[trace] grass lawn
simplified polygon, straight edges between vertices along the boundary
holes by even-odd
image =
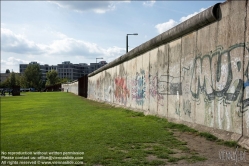
[[[39,92],[24,93],[20,96],[11,96],[1,97],[1,151],[10,152],[78,152],[84,152],[84,165],[111,165],[115,166],[122,165],[155,165],[166,164],[170,162],[176,163],[182,160],[189,162],[194,162],[206,159],[193,152],[186,147],[186,143],[177,140],[169,129],[177,126],[162,119],[152,116],[145,116],[141,113],[135,112],[120,108],[115,108],[109,105],[88,100],[70,93],[56,92],[39,93]],[[180,129],[187,130],[192,130],[182,125]]]

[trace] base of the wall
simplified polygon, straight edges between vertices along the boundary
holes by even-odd
[[[242,136],[238,142],[238,144],[247,149],[249,149],[249,138],[244,136]]]
[[[240,134],[235,133],[227,131],[222,130],[220,129],[216,129],[202,125],[198,124],[194,124],[189,122],[184,121],[172,118],[167,118],[168,121],[180,124],[183,124],[188,126],[199,131],[203,132],[207,132],[219,138],[220,139],[227,141],[234,141],[238,142],[239,145],[247,149],[249,149],[249,138]]]
[[[180,124],[188,125],[187,126],[202,132],[207,132],[211,134],[212,134],[220,139],[227,141],[234,141],[238,142],[239,145],[247,149],[249,149],[249,138],[240,134],[235,133],[227,131],[222,130],[220,129],[216,129],[199,124],[193,123],[188,122],[173,118],[166,118],[168,121]],[[142,112],[146,115],[150,115],[152,114],[147,114],[144,110],[127,107],[123,105],[119,105],[114,103],[105,102],[97,100],[91,99],[89,99],[99,102],[109,104],[115,107],[123,108],[138,112]],[[162,117],[160,118],[164,118],[166,117]],[[157,116],[156,114],[155,116]],[[158,117],[160,117],[159,115]]]

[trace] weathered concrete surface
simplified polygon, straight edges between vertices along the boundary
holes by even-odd
[[[142,111],[146,114],[150,114],[160,116],[176,122],[186,124],[195,128],[210,132],[222,139],[229,140],[238,140],[242,146],[249,148],[249,37],[249,22],[248,15],[249,7],[248,1],[228,1],[219,5],[214,6],[170,30],[152,39],[124,55],[115,60],[106,66],[89,75],[88,98],[100,101],[104,101],[115,104],[135,110]]]
[[[148,85],[149,87],[149,91],[150,91],[147,97],[149,100],[149,114],[153,115],[157,115],[158,114],[157,109],[158,111],[158,107],[157,103],[159,100],[157,98],[157,94],[153,94],[153,91],[156,89],[158,89],[158,58],[157,54],[158,52],[158,48],[156,48],[150,51],[149,63],[150,61],[149,68],[150,72],[149,70],[149,74],[148,72],[150,78],[149,82],[150,81]]]
[[[168,96],[168,117],[173,117],[171,118],[179,119],[181,114],[180,111],[180,99],[182,95],[182,80],[183,80],[180,74],[181,68],[181,41],[182,43],[181,39],[179,39],[169,43],[169,74],[165,77],[162,79],[167,81],[165,82],[168,83],[168,89],[165,94],[166,95]]]
[[[78,81],[74,81],[76,82],[73,82],[69,84],[62,84],[62,88],[64,89],[64,92],[70,92],[76,94],[74,95],[78,95]]]
[[[245,32],[244,30],[245,35],[244,35],[246,46],[244,50],[245,54],[244,52],[244,82],[247,82],[249,79],[249,59],[249,24],[248,26],[249,20],[249,1],[247,1],[245,7],[242,8],[242,10],[246,11],[246,15],[244,20],[245,22]],[[243,135],[246,135],[248,138],[249,136],[249,111],[246,111],[243,116]],[[247,103],[244,103],[244,107],[246,107],[248,103],[249,93],[249,86],[244,86],[244,93],[243,100],[247,101]],[[249,140],[244,137],[242,137],[240,141],[240,142],[248,147],[249,147]]]
[[[150,82],[152,78],[151,79],[149,74],[150,72],[150,53],[148,52],[144,54],[143,55],[143,67],[145,74],[145,83],[148,83],[149,81],[149,85],[146,84],[145,91],[145,97],[143,106],[143,110],[146,115],[150,113],[150,94],[154,95],[153,94],[152,92],[151,94],[150,85],[153,83],[151,82]]]
[[[113,90],[114,84],[114,83],[112,75],[112,68],[109,69],[105,71],[104,84],[104,101],[111,103],[113,103],[114,89]]]
[[[180,119],[185,121],[192,122],[196,122],[196,103],[191,103],[192,99],[191,90],[196,93],[196,85],[197,81],[196,79],[192,80],[191,73],[191,69],[194,69],[193,65],[194,59],[195,61],[196,49],[196,44],[197,46],[196,39],[197,34],[198,33],[194,32],[187,35],[182,38],[182,48],[181,67],[182,65],[181,70],[182,84],[182,96],[180,102],[180,110],[181,114]]]
[[[168,97],[167,95],[163,95],[163,93],[167,93],[167,91],[165,91],[165,87],[169,86],[167,82],[164,82],[165,77],[167,77],[169,72],[169,45],[167,44],[159,47],[157,51],[157,66],[158,68],[156,77],[151,76],[151,78],[154,82],[154,86],[152,86],[150,93],[152,93],[152,95],[150,95],[156,99],[157,107],[157,115],[161,117],[167,117],[168,115],[168,107],[167,109],[168,101]]]

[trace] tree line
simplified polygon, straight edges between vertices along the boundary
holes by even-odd
[[[1,88],[12,88],[15,86],[19,86],[22,88],[34,88],[37,90],[41,90],[45,88],[47,86],[53,85],[61,83],[65,83],[71,80],[67,78],[59,78],[58,75],[57,71],[55,70],[48,71],[46,74],[46,80],[43,80],[42,77],[42,73],[40,68],[38,64],[29,64],[25,70],[23,75],[20,75],[12,71],[11,73],[8,68],[6,71],[6,73],[10,73],[10,76],[3,82],[1,82],[0,87]]]

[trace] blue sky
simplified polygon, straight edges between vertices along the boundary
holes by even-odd
[[[129,50],[134,48],[180,23],[192,16],[219,2],[224,2],[224,0],[214,1],[1,1],[1,71],[2,73],[9,69],[19,73],[19,64],[27,63],[35,61],[41,64],[57,65],[64,61],[69,61],[73,63],[92,63],[96,62],[96,58],[103,57],[103,60],[109,62],[126,53],[126,34],[133,33],[138,33],[138,36],[129,36]]]

